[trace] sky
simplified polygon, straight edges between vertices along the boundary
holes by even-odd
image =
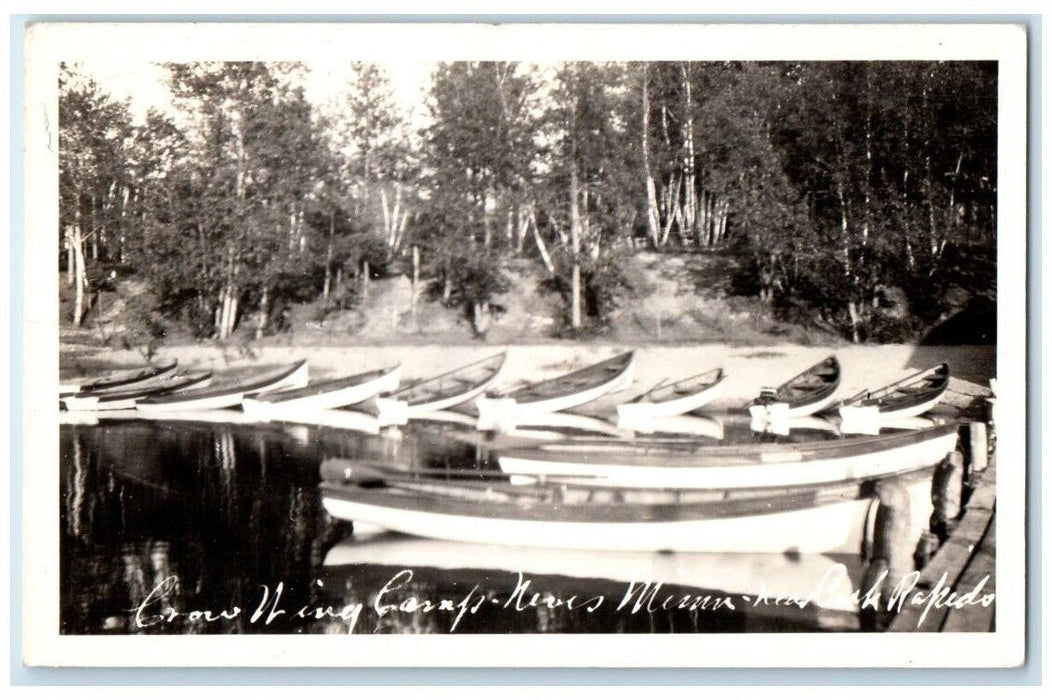
[[[151,107],[166,112],[172,111],[171,95],[166,84],[167,72],[160,64],[145,62],[109,61],[93,61],[79,64],[80,70],[93,78],[102,89],[118,100],[129,100],[132,117],[138,123],[143,123],[147,112]],[[395,99],[410,115],[412,122],[419,124],[427,117],[426,93],[434,64],[417,61],[383,62],[383,66],[390,76]],[[353,76],[353,72],[348,62],[316,63],[308,64],[308,77],[304,85],[305,95],[310,102],[324,112],[333,107]]]

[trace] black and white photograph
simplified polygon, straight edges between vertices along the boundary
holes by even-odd
[[[1023,662],[1026,444],[1026,31],[1013,25],[808,26],[43,23],[29,26],[27,45],[23,495],[24,646],[29,665],[597,666],[1011,666]]]

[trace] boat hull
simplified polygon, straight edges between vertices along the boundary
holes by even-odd
[[[211,372],[206,372],[199,376],[188,378],[185,382],[164,388],[149,390],[145,390],[140,394],[136,394],[132,386],[126,391],[79,396],[75,395],[66,397],[62,401],[68,411],[106,411],[135,409],[137,401],[152,396],[205,387],[211,382]]]
[[[359,489],[341,495],[326,491],[322,504],[333,517],[354,522],[363,522],[386,529],[422,537],[491,545],[622,551],[663,551],[753,553],[860,553],[868,537],[868,524],[878,501],[872,497],[856,497],[822,505],[727,517],[709,517],[681,514],[674,508],[667,517],[634,517],[619,521],[575,520],[570,513],[550,519],[542,517],[502,517],[498,514],[467,512],[453,504],[427,499],[391,497],[382,490]],[[916,479],[906,486],[911,505],[910,538],[918,538],[931,511],[930,480]]]
[[[553,445],[551,450],[540,449],[508,452],[499,458],[500,469],[507,474],[532,476],[565,483],[601,483],[606,486],[635,488],[724,489],[807,486],[853,479],[871,479],[937,464],[956,448],[958,440],[957,426],[950,425],[881,440],[870,438],[857,439],[849,449],[820,449],[810,455],[794,446],[784,446],[785,450],[742,453],[720,448],[687,456],[668,454],[632,454],[630,446],[614,446],[602,453],[590,451],[586,445],[578,452],[569,452],[566,446]]]
[[[250,389],[237,389],[229,392],[197,397],[190,396],[178,401],[178,395],[170,397],[161,397],[155,401],[139,401],[134,408],[147,415],[160,416],[181,411],[205,411],[225,409],[240,406],[246,397],[262,392],[305,387],[308,381],[309,371],[306,362],[299,364],[292,372],[261,386],[254,386]]]
[[[289,400],[268,400],[261,396],[253,398],[246,397],[242,403],[244,411],[248,414],[266,418],[282,416],[294,416],[297,411],[309,412],[330,410],[363,402],[382,392],[391,391],[397,388],[400,379],[401,367],[396,367],[391,370],[375,378],[362,383],[333,390],[322,393]]]
[[[698,410],[717,398],[722,394],[724,386],[724,379],[722,376],[719,381],[705,389],[694,394],[660,402],[650,402],[644,401],[620,404],[617,408],[619,427],[634,428],[638,426],[644,428],[656,420],[678,416]]]
[[[533,401],[521,401],[513,397],[481,397],[476,400],[479,416],[476,426],[478,430],[492,430],[505,431],[514,429],[517,425],[527,423],[530,419],[580,406],[595,400],[606,394],[623,390],[631,385],[634,362],[634,356],[626,365],[621,372],[607,381],[577,392]]]
[[[849,422],[878,421],[891,421],[921,416],[934,408],[942,400],[943,392],[917,405],[899,409],[883,410],[876,406],[840,406],[839,411],[842,420]]]
[[[499,364],[488,378],[459,393],[414,403],[393,397],[380,396],[375,399],[378,419],[382,425],[405,425],[409,420],[453,408],[469,402],[497,385],[501,378],[505,364],[506,354],[501,354]]]
[[[173,360],[162,365],[130,370],[120,371],[97,377],[76,379],[60,382],[59,389],[60,398],[69,395],[78,393],[124,389],[129,389],[138,384],[152,380],[162,379],[175,373],[178,361]]]

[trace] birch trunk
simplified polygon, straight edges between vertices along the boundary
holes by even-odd
[[[333,243],[335,228],[335,206],[330,210],[330,218],[327,245],[325,263],[325,272],[323,288],[323,299],[326,300],[330,299],[332,276]]]
[[[582,323],[581,306],[581,283],[579,258],[580,254],[581,223],[578,199],[579,193],[579,187],[576,163],[572,161],[570,177],[571,236],[572,271],[571,282],[571,324],[574,329],[580,328]]]
[[[79,222],[73,226],[73,235],[71,241],[70,240],[73,256],[75,295],[75,302],[73,316],[73,324],[79,327],[82,323],[85,312],[85,304],[84,293],[87,286],[86,267],[82,229]]]
[[[852,280],[852,268],[850,256],[849,222],[843,184],[838,182],[837,192],[841,210],[841,225],[844,273],[849,286],[847,298],[847,309],[851,325],[852,339],[854,343],[860,342],[859,325],[860,321],[856,305],[850,288]]]
[[[269,322],[269,287],[264,285],[262,292],[257,319],[257,324],[255,332],[255,336],[256,340],[260,340],[264,335]]]
[[[644,61],[643,68],[642,93],[642,151],[646,192],[646,215],[647,237],[653,247],[657,248],[659,244],[658,231],[659,227],[658,208],[656,188],[650,165],[649,152],[649,126],[650,108],[647,71],[647,65]]]

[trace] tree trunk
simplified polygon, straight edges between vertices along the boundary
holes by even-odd
[[[323,290],[323,299],[328,300],[331,292],[332,272],[333,243],[335,227],[335,207],[333,207],[330,213],[329,227],[325,263],[325,270]]]
[[[223,341],[227,340],[231,336],[236,325],[236,319],[238,303],[238,298],[237,291],[232,283],[228,283],[224,288],[221,294],[218,331],[218,336],[219,340]]]
[[[538,248],[539,253],[548,272],[552,276],[555,272],[555,268],[539,230],[536,220],[536,216],[535,212],[531,212],[528,223],[532,229],[535,242]]]
[[[264,336],[269,320],[269,287],[264,285],[262,292],[258,313],[255,335],[256,340],[260,340]]]
[[[695,156],[690,65],[688,61],[681,64],[684,101],[683,132],[684,136],[683,153],[683,173],[684,195],[682,207],[683,211],[681,236],[685,241],[688,236],[699,237],[699,231],[697,225],[697,206],[695,168]]]
[[[361,299],[363,302],[368,300],[368,290],[370,279],[370,270],[369,261],[364,261],[363,266],[361,280]]]
[[[416,306],[419,284],[420,255],[418,246],[413,246],[412,251],[412,271],[411,298],[410,302],[411,306],[411,318],[415,327],[416,320]]]
[[[581,223],[578,199],[579,195],[579,186],[576,162],[571,162],[570,183],[571,232],[572,271],[571,282],[571,324],[574,329],[580,328],[582,323],[581,304],[581,288],[580,265],[579,261],[580,251]]]
[[[79,327],[82,323],[86,309],[84,295],[87,285],[86,268],[83,237],[81,228],[78,223],[74,228],[74,236],[72,242],[74,265],[75,303],[73,317],[73,324]]]
[[[847,208],[843,185],[839,182],[837,192],[841,210],[841,225],[844,273],[848,287],[847,292],[848,299],[847,306],[851,327],[853,342],[857,343],[860,341],[859,326],[860,320],[854,298],[854,288],[852,276],[852,266],[850,252],[849,226]]]
[[[480,337],[484,335],[488,328],[488,302],[475,302],[473,305],[473,326],[475,334]]]
[[[647,237],[654,249],[659,246],[658,230],[659,226],[657,197],[655,184],[651,169],[649,155],[649,127],[650,107],[647,72],[647,65],[644,61],[643,66],[642,91],[642,136],[641,141],[646,191],[646,215]]]

